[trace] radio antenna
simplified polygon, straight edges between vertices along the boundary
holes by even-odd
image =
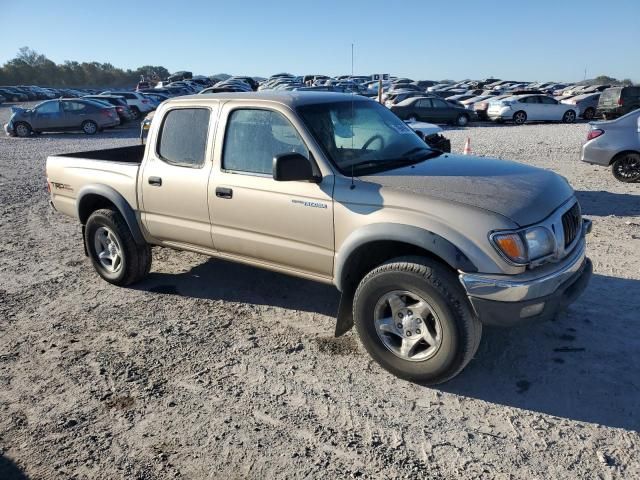
[[[354,97],[355,93],[351,87],[352,102],[351,100],[351,124],[350,122],[351,129],[351,133],[352,153],[354,149],[354,133],[353,129],[354,117]],[[353,82],[354,68],[354,44],[352,41],[351,48],[351,82]],[[354,162],[352,162],[351,167],[351,182],[350,189],[355,189],[354,178]]]

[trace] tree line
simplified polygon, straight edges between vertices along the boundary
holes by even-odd
[[[16,57],[0,66],[0,85],[35,85],[49,87],[129,87],[136,84],[142,76],[149,79],[159,80],[166,79],[170,74],[166,68],[161,66],[143,66],[134,70],[118,68],[109,63],[66,61],[58,65],[45,56],[27,47],[21,47]]]

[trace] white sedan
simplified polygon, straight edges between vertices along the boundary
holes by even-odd
[[[490,119],[498,122],[511,121],[518,125],[523,124],[528,121],[561,121],[565,123],[573,123],[576,119],[578,111],[577,107],[564,104],[547,95],[516,95],[489,103],[487,114]]]

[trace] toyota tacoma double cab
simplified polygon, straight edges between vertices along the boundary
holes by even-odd
[[[145,145],[51,156],[47,159],[46,174],[54,209],[77,218],[82,226],[85,250],[97,272],[105,281],[122,286],[141,281],[150,270],[153,246],[192,251],[334,285],[341,293],[335,335],[349,331],[354,324],[364,348],[383,368],[404,379],[427,384],[441,383],[457,375],[473,357],[479,345],[483,325],[513,326],[552,318],[582,293],[591,277],[592,264],[585,254],[585,237],[592,223],[583,217],[573,190],[563,177],[546,170],[502,160],[448,154],[428,147],[402,120],[372,99],[344,94],[308,92],[266,93],[190,95],[163,102],[152,120]]]

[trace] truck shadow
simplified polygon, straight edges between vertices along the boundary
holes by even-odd
[[[580,299],[553,322],[511,329],[484,329],[481,346],[475,358],[459,376],[438,388],[444,391],[503,405],[539,412],[563,418],[640,431],[640,356],[640,317],[638,313],[640,297],[640,280],[636,280],[594,275],[588,288]]]
[[[213,300],[221,300],[239,303],[259,304],[315,313],[330,316],[336,315],[340,293],[332,286],[248,266],[215,259],[210,259],[184,273],[175,274],[152,272],[143,283],[137,284],[134,288],[157,293],[178,295]]]
[[[0,479],[7,480],[28,480],[29,477],[12,461],[0,453]]]
[[[485,328],[481,345],[475,358],[460,375],[447,383],[433,388],[497,404],[529,410],[569,419],[640,431],[640,355],[640,317],[637,313],[640,305],[640,280],[594,275],[588,288],[578,302],[552,322],[510,329]],[[184,273],[172,274],[155,272],[134,288],[166,295],[177,295],[213,300],[273,306],[293,310],[311,312],[333,317],[337,311],[339,295],[334,287],[247,266],[211,259]]]
[[[608,215],[625,216],[640,216],[640,195],[627,194],[621,193],[614,193],[606,191],[576,191],[576,195],[580,203],[583,215],[608,216]]]

